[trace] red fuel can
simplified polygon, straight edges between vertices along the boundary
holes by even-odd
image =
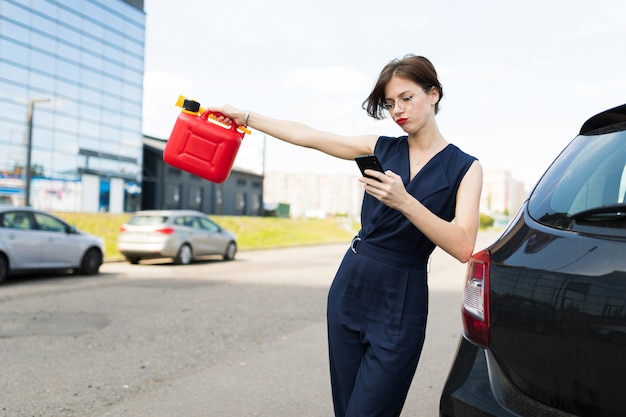
[[[183,100],[183,109],[177,119],[164,151],[163,159],[168,164],[215,183],[222,183],[228,178],[245,133],[249,133],[248,130],[234,124],[227,126],[217,121],[216,117],[220,115],[201,108],[199,103],[185,99],[181,96],[177,104]]]

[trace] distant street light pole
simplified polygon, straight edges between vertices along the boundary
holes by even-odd
[[[34,107],[35,103],[40,103],[49,102],[51,98],[43,98],[41,99],[31,99],[28,104],[27,123],[28,123],[27,146],[27,154],[25,172],[26,170],[25,183],[25,206],[30,206],[31,173],[32,142],[33,121],[33,117]]]

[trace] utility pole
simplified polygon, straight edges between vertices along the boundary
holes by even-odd
[[[33,120],[33,115],[35,104],[36,103],[50,102],[50,98],[44,98],[40,99],[31,99],[28,104],[27,123],[28,123],[27,146],[27,153],[25,173],[25,206],[30,206],[31,175],[32,142]]]

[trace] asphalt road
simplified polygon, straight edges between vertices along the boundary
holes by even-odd
[[[0,351],[1,357],[0,416],[21,417],[89,417],[93,416],[218,417],[270,416],[275,417],[332,416],[326,347],[325,320],[326,293],[347,244],[241,252],[233,263],[210,259],[182,267],[160,260],[133,266],[125,262],[104,264],[99,276],[87,278],[63,275],[19,277],[0,287]],[[429,282],[431,301],[427,337],[420,364],[402,416],[437,416],[439,396],[461,333],[460,304],[465,266],[438,250],[431,259]],[[478,248],[487,245],[497,236],[493,233],[480,234]]]

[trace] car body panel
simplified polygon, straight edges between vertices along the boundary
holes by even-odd
[[[626,398],[621,394],[626,386],[626,361],[616,359],[626,355],[626,345],[614,343],[596,329],[606,327],[626,327],[626,283],[625,242],[554,230],[533,222],[526,214],[518,218],[518,225],[492,247],[491,279],[490,283],[491,343],[489,351],[510,381],[522,392],[544,403],[569,412],[587,415],[604,415],[626,410]]]
[[[456,357],[465,359],[454,361],[441,396],[440,409],[440,416],[487,417],[516,417],[516,415],[501,406],[494,394],[491,385],[485,350],[469,342],[466,338],[461,338],[457,350]]]
[[[626,409],[626,398],[623,393],[626,382],[626,337],[626,260],[625,243],[621,240],[607,240],[576,234],[568,239],[551,229],[547,234],[544,226],[534,223],[524,214],[518,217],[515,223],[491,248],[490,308],[491,336],[489,349],[478,347],[463,339],[444,391],[441,403],[441,416],[568,416],[572,415],[621,416]],[[460,363],[471,362],[472,368],[463,372]],[[476,398],[475,390],[483,394],[488,400]],[[617,260],[621,265],[611,265],[610,259]],[[474,392],[474,397],[467,397],[466,391]]]

